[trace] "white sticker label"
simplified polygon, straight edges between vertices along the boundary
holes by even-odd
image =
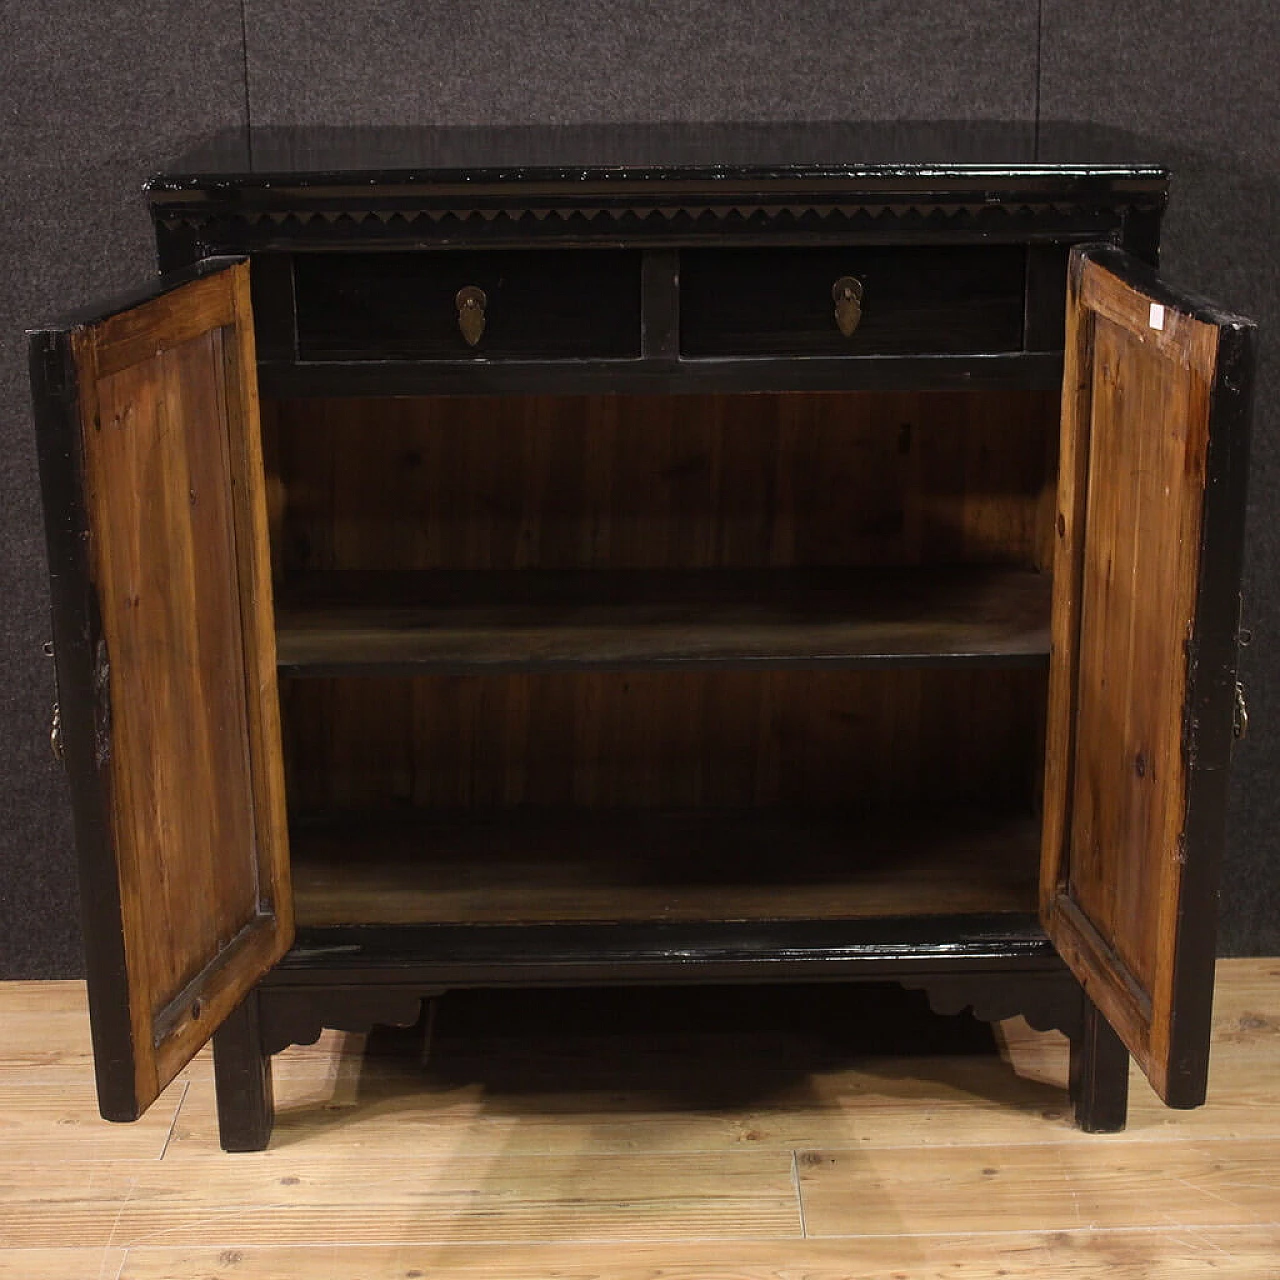
[[[1165,310],[1164,306],[1153,302],[1150,304],[1149,321],[1149,326],[1152,330],[1163,331],[1164,326]]]

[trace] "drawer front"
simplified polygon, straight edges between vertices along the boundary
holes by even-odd
[[[681,349],[684,356],[953,354],[1020,351],[1023,339],[1025,248],[1018,246],[965,246],[953,248],[916,247],[729,250],[688,251],[681,258]],[[837,317],[837,296],[849,292],[854,296],[843,303],[843,316]]]
[[[307,361],[622,358],[640,355],[640,255],[637,251],[550,251],[335,253],[296,256],[293,264],[299,359]]]

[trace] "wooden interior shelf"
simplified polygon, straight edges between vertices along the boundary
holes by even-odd
[[[1050,576],[1002,567],[947,566],[930,568],[647,571],[344,572],[310,573],[288,579],[276,605],[279,670],[289,676],[421,674],[467,670],[612,669],[709,665],[854,666],[925,664],[1044,664],[1049,652]]]
[[[1028,816],[968,811],[914,819],[760,811],[517,811],[365,821],[350,818],[299,823],[292,833],[293,897],[299,925],[599,922],[841,919],[1035,911],[1040,824]]]

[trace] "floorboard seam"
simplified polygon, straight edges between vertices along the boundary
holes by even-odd
[[[1000,1230],[910,1230],[889,1232],[829,1233],[807,1236],[808,1240],[815,1242],[827,1240],[958,1239],[971,1239],[1084,1235],[1088,1236],[1153,1234],[1192,1229],[1192,1224],[1164,1222],[1156,1224],[1134,1224],[1118,1226],[1084,1225],[1065,1227],[1048,1226]],[[1194,1229],[1214,1231],[1259,1231],[1280,1227],[1280,1222],[1253,1221],[1201,1224]]]
[[[114,1217],[104,1248],[123,1247],[127,1250],[127,1246],[120,1246],[115,1243],[120,1224],[137,1186],[137,1177],[132,1177],[128,1180],[128,1184],[123,1198]]]
[[[791,1167],[793,1185],[795,1190],[799,1215],[799,1220],[802,1238],[808,1239],[809,1235],[805,1216],[804,1199],[800,1181],[798,1163],[798,1152],[793,1149],[791,1153],[792,1162]]]
[[[166,1156],[180,1115],[187,1098],[190,1088],[190,1080],[183,1082],[183,1087],[168,1130],[158,1160],[162,1161]]]
[[[308,1245],[293,1243],[272,1244],[231,1241],[128,1246],[127,1255],[180,1251],[191,1252],[231,1248],[252,1249],[255,1253],[301,1249],[334,1251],[431,1247],[478,1246],[488,1250],[536,1249],[551,1252],[561,1249],[627,1243],[651,1244],[671,1247],[717,1245],[734,1242],[761,1245],[797,1242],[798,1236],[691,1236],[675,1238],[646,1236],[642,1237],[601,1237],[558,1239],[391,1239],[349,1242],[324,1241]],[[804,1242],[818,1245],[832,1241],[856,1240],[939,1239],[1028,1238],[1068,1236],[1146,1235],[1175,1232],[1199,1233],[1254,1232],[1280,1229],[1280,1221],[1186,1225],[1168,1224],[1122,1227],[1025,1228],[1002,1231],[904,1231],[861,1234],[836,1234],[804,1237]]]

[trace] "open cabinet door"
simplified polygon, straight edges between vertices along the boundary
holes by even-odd
[[[1070,264],[1054,591],[1041,914],[1051,940],[1167,1103],[1185,1107],[1203,1103],[1206,1085],[1216,930],[1217,886],[1236,695],[1236,656],[1253,326],[1169,289],[1150,271],[1114,248],[1075,249]]]
[[[133,1120],[148,1106],[291,943],[292,931],[268,545],[248,267],[221,261],[160,281],[146,293],[31,335],[31,363],[49,550],[63,749],[75,817],[99,1102],[106,1119]]]

